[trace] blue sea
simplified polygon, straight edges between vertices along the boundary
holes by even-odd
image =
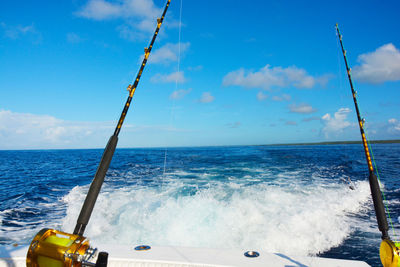
[[[368,181],[368,172],[362,145],[314,145],[310,146],[252,146],[140,149],[117,149],[85,234],[99,249],[103,243],[134,245],[138,244],[222,248],[237,248],[245,250],[262,250],[297,255],[315,255],[338,258],[363,260],[373,266],[380,266],[379,257],[380,233],[377,228]],[[69,232],[73,231],[82,204],[102,154],[102,149],[87,150],[54,150],[0,151],[0,245],[29,244],[31,239],[41,228],[50,227]],[[373,150],[395,233],[399,233],[400,199],[400,144],[372,144]],[[396,238],[391,228],[391,238]]]

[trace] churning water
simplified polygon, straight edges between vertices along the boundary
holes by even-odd
[[[365,159],[362,145],[323,145],[317,146],[258,146],[179,148],[168,149],[166,172],[163,174],[165,149],[117,149],[85,234],[99,249],[102,243],[134,245],[141,244],[220,248],[238,248],[248,250],[261,250],[298,255],[316,255],[338,258],[363,260],[374,266],[379,264],[379,248],[380,238],[370,196]],[[34,151],[0,151],[0,244],[7,245],[15,243],[28,244],[32,238],[41,228],[50,227],[69,232],[73,231],[82,204],[102,154],[102,150],[38,150]],[[395,229],[399,225],[400,207],[400,144],[380,144],[373,147],[382,184]]]

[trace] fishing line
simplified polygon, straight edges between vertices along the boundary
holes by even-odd
[[[344,94],[343,77],[343,75],[341,65],[341,61],[340,46],[340,42],[338,38],[336,38],[337,48],[337,64],[339,75],[339,89],[341,102],[343,103],[344,99],[348,99],[350,97],[346,96],[349,94]],[[335,33],[337,37],[338,35],[338,34],[335,27]]]
[[[183,0],[181,0],[180,3],[179,27],[178,34],[178,47],[177,68],[177,73],[175,81],[175,89],[174,93],[178,91],[178,86],[180,70],[181,47],[181,37],[182,17],[182,4]],[[174,96],[171,110],[170,115],[170,120],[168,130],[172,130],[172,122],[173,122],[176,98]],[[165,176],[167,161],[167,150],[168,152],[167,141],[166,144],[164,154],[163,176]]]
[[[339,38],[336,38],[337,48],[337,64],[339,75],[339,86],[340,102],[341,106],[345,106],[345,100],[347,100],[350,98],[344,92],[343,77],[342,68],[340,67],[341,63],[340,64],[341,59],[340,50],[341,50]],[[353,191],[356,187],[354,183],[351,179],[350,176],[347,176],[347,182],[344,178],[344,182],[346,182],[349,184],[349,188]],[[345,153],[348,154],[348,150],[345,144],[342,149],[347,152]],[[337,34],[336,27],[335,28],[335,33],[337,37],[339,37],[338,32]]]

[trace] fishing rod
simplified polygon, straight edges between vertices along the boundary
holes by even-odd
[[[149,46],[144,49],[145,54],[141,65],[133,84],[128,86],[129,95],[126,102],[113,135],[110,138],[105,149],[94,179],[93,180],[83,205],[74,230],[74,234],[82,236],[88,223],[103,182],[113,156],[118,140],[118,136],[125,118],[130,106],[130,104],[149,56],[163,21],[171,0],[168,0],[161,17],[157,19],[157,26]]]
[[[381,192],[378,180],[374,170],[365,134],[364,127],[365,120],[361,117],[358,105],[357,94],[354,88],[351,75],[351,69],[349,66],[346,55],[346,51],[344,48],[341,35],[338,24],[336,24],[336,28],[340,43],[343,55],[348,77],[356,112],[363,145],[367,163],[369,172],[369,183],[372,197],[379,230],[382,234],[382,241],[380,249],[381,261],[384,266],[397,266],[397,262],[399,262],[399,248],[390,239],[388,232],[388,224]]]
[[[113,134],[110,138],[105,148],[100,162],[80,212],[73,234],[66,233],[51,229],[42,229],[34,238],[29,248],[27,258],[27,266],[54,266],[56,260],[59,266],[106,266],[108,253],[99,253],[96,265],[87,261],[93,257],[96,251],[89,246],[89,243],[83,235],[93,210],[96,201],[116,148],[118,141],[118,136],[130,106],[134,94],[137,87],[153,46],[171,1],[167,0],[161,17],[157,19],[157,25],[149,46],[144,49],[144,57],[141,65],[133,84],[128,86],[129,94]]]

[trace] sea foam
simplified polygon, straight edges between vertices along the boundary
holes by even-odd
[[[253,249],[300,255],[315,255],[338,245],[358,227],[369,228],[369,223],[363,224],[356,221],[353,214],[367,211],[371,205],[368,181],[355,182],[356,189],[351,191],[345,183],[328,183],[323,179],[315,179],[307,185],[299,172],[282,173],[272,182],[247,183],[246,178],[226,181],[216,181],[209,178],[210,174],[182,173],[168,173],[161,186],[134,185],[115,187],[104,187],[99,197],[85,234],[96,244],[121,244],[133,246],[139,244],[197,247]],[[66,215],[60,223],[64,231],[72,232],[87,190],[89,186],[77,186],[62,199],[67,205]],[[183,175],[197,176],[199,180],[182,178]]]

